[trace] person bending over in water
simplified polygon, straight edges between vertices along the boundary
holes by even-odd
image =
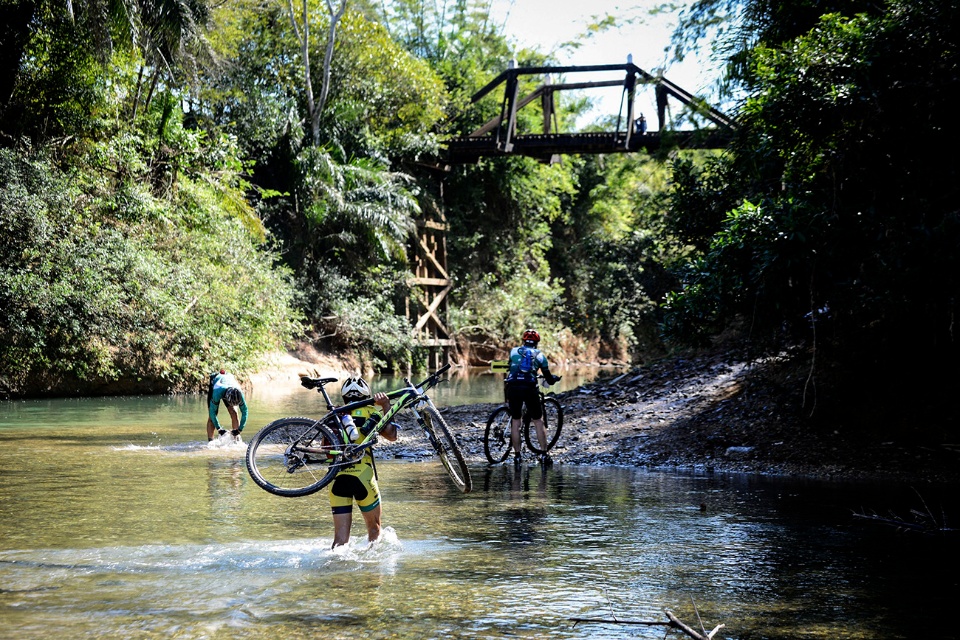
[[[208,441],[213,440],[215,434],[222,435],[227,433],[218,420],[219,405],[222,400],[231,418],[231,434],[234,438],[238,437],[244,428],[248,417],[248,411],[244,395],[236,378],[232,375],[221,370],[210,376],[207,398],[208,411],[207,430]],[[241,411],[238,417],[237,406]]]

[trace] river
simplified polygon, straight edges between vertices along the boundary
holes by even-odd
[[[958,637],[949,619],[959,583],[948,557],[955,557],[955,536],[912,534],[853,517],[853,512],[955,508],[955,499],[928,489],[796,481],[748,476],[565,465],[488,468],[481,460],[471,460],[475,491],[465,495],[455,490],[437,461],[378,463],[387,529],[378,544],[368,546],[357,515],[349,546],[331,551],[332,525],[325,493],[298,499],[277,498],[256,487],[245,471],[242,445],[209,447],[205,441],[203,397],[177,396],[0,402],[0,638],[410,638],[664,638],[664,627],[570,621],[571,617],[663,621],[668,609],[692,626],[726,624],[715,638],[737,639]],[[320,399],[300,388],[289,394],[250,394],[250,437],[257,427],[280,415],[316,413]]]

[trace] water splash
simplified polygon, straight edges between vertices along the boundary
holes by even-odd
[[[331,549],[332,557],[344,561],[365,564],[381,564],[386,561],[396,560],[403,551],[403,547],[393,527],[386,527],[381,530],[380,538],[372,542],[368,542],[364,536],[353,536],[347,544]]]
[[[240,435],[235,437],[228,432],[223,435],[206,442],[196,441],[183,442],[165,445],[155,444],[142,445],[132,444],[118,445],[110,448],[115,451],[152,451],[182,453],[199,451],[214,452],[245,452],[247,446]]]
[[[245,449],[246,446],[242,439],[242,436],[239,435],[235,437],[228,432],[210,441],[206,445],[206,449]]]
[[[203,574],[210,573],[218,575],[224,570],[320,569],[344,563],[390,565],[400,558],[403,548],[394,530],[388,527],[384,529],[380,539],[370,544],[364,538],[354,538],[346,545],[331,550],[332,538],[319,538],[295,540],[249,541],[195,545],[147,545],[132,547],[105,547],[90,549],[45,549],[0,551],[0,567],[16,567],[21,571],[30,569],[80,571],[85,573],[122,574],[182,573]]]

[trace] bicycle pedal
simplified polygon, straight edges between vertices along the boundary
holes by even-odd
[[[360,449],[356,447],[346,447],[347,450],[342,452],[342,458],[340,462],[345,465],[350,465],[359,462],[363,457],[366,448]]]

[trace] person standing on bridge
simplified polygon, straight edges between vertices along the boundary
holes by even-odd
[[[226,429],[222,427],[218,419],[219,403],[223,401],[231,418],[231,434],[235,439],[239,437],[247,421],[248,411],[244,396],[239,383],[235,377],[221,369],[220,371],[211,375],[209,381],[207,399],[208,412],[207,429],[208,441],[212,441],[215,433],[222,436],[226,433]],[[239,417],[237,411],[238,406],[240,410]]]
[[[542,408],[537,388],[538,378],[538,371],[542,371],[545,381],[549,386],[558,382],[562,377],[550,374],[547,358],[537,347],[541,337],[536,330],[528,329],[522,334],[522,345],[511,350],[509,361],[509,371],[505,380],[505,393],[511,417],[511,440],[515,453],[514,462],[518,467],[521,463],[521,447],[520,426],[524,404],[536,430],[536,434],[542,450],[546,450],[547,439],[544,426]],[[540,458],[541,464],[548,465],[552,462],[549,454],[545,453]]]
[[[635,122],[635,132],[638,134],[645,134],[647,130],[647,122],[645,116],[641,113],[639,118]]]

